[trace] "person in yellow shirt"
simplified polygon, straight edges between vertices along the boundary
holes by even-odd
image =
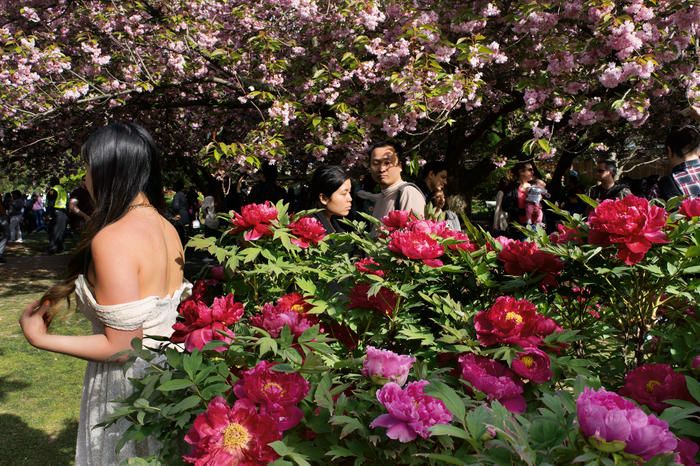
[[[61,253],[64,249],[64,241],[65,233],[68,217],[67,217],[68,195],[67,191],[63,187],[57,177],[52,177],[50,181],[50,187],[47,193],[47,203],[48,201],[47,213],[49,217],[48,227],[49,239],[49,244],[48,253],[51,254]]]

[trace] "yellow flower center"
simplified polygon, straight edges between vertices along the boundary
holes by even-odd
[[[267,393],[284,394],[284,390],[282,386],[281,385],[274,382],[267,382],[263,387],[263,391]]]
[[[508,321],[515,321],[517,325],[518,324],[521,324],[523,320],[522,316],[515,312],[508,312],[504,318]]]
[[[231,423],[224,429],[224,445],[227,449],[234,450],[241,449],[246,446],[250,438],[248,430],[240,424],[236,423]]]
[[[531,368],[534,364],[534,360],[531,356],[527,355],[524,356],[520,358],[520,360],[527,368]]]
[[[648,393],[652,393],[654,389],[657,385],[661,385],[661,382],[656,380],[649,380],[646,384],[645,388]]]
[[[292,312],[293,311],[299,313],[303,313],[304,309],[304,306],[301,304],[296,304],[291,307]]]

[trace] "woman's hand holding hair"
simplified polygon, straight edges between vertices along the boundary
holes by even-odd
[[[42,343],[43,339],[48,333],[48,323],[50,320],[50,314],[48,314],[51,306],[48,300],[41,305],[39,301],[35,301],[27,305],[20,318],[19,323],[28,342],[33,346],[38,348],[42,348]]]

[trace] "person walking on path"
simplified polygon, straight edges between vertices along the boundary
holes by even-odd
[[[50,219],[48,223],[49,243],[48,254],[62,253],[64,249],[64,242],[66,227],[68,219],[67,214],[68,194],[57,177],[52,177],[50,181],[51,186],[47,194],[48,204],[47,212]]]
[[[176,230],[163,216],[165,206],[156,144],[148,132],[140,126],[129,123],[117,123],[99,129],[88,138],[80,151],[87,162],[87,186],[96,203],[96,208],[87,225],[86,232],[69,265],[69,278],[53,287],[39,300],[28,305],[20,317],[20,324],[27,341],[37,348],[88,360],[84,381],[75,465],[116,465],[130,457],[146,457],[157,454],[158,446],[152,441],[128,441],[117,454],[116,448],[129,424],[123,420],[108,427],[97,426],[112,414],[116,406],[112,401],[127,398],[133,390],[129,379],[141,377],[149,364],[139,358],[126,371],[120,363],[125,359],[116,355],[131,348],[132,338],[144,338],[144,346],[155,347],[161,344],[148,336],[170,337],[180,300],[192,287],[183,278],[184,252]],[[49,333],[48,328],[55,306],[74,292],[78,308],[92,323],[93,335],[72,336]]]
[[[46,226],[44,222],[44,216],[45,212],[43,199],[41,195],[42,194],[34,193],[32,195],[33,202],[32,205],[32,212],[34,217],[35,227],[34,232],[38,232],[44,230],[46,230]]]
[[[10,234],[10,242],[22,243],[23,242],[21,226],[23,218],[25,199],[20,190],[16,190],[12,192],[12,199],[9,212]]]

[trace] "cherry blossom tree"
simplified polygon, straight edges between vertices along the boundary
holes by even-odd
[[[466,191],[509,157],[559,160],[559,174],[580,154],[595,153],[596,147],[641,157],[656,150],[668,126],[689,120],[689,109],[700,105],[700,69],[697,64],[700,9],[693,0],[563,1],[542,2],[426,0],[269,0],[249,1],[197,0],[128,2],[36,0],[20,2],[0,1],[0,113],[1,163],[47,169],[46,158],[65,161],[92,128],[114,119],[138,119],[156,134],[169,158],[185,167],[194,163],[213,173],[251,170],[267,159],[302,174],[317,161],[328,160],[360,168],[368,146],[377,139],[396,138],[404,141],[409,158],[446,158],[457,189]]]

